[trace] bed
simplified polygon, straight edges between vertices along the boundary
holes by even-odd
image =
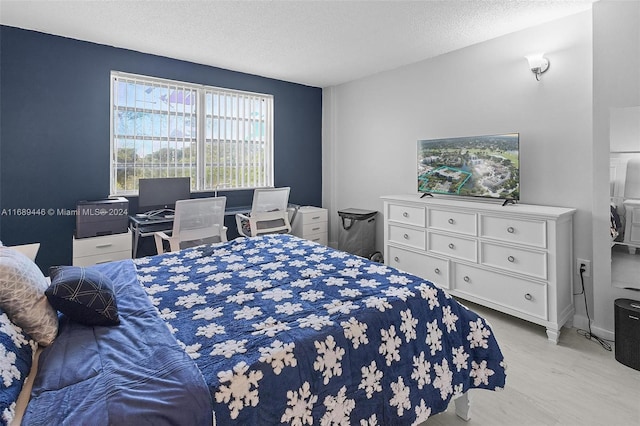
[[[217,424],[315,424],[412,425],[446,409],[451,399],[463,399],[469,389],[502,390],[506,379],[504,359],[492,331],[485,320],[430,283],[396,269],[289,235],[266,235],[188,249],[140,259],[115,262],[91,267],[112,282],[119,323],[106,326],[85,326],[61,315],[58,336],[41,354],[23,424]]]

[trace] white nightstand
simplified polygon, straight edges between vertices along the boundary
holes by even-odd
[[[303,206],[298,209],[292,225],[292,234],[302,238],[317,242],[324,245],[328,245],[328,213],[327,209],[310,206]]]
[[[127,259],[131,258],[132,246],[132,241],[131,232],[101,236],[84,238],[77,239],[73,237],[73,260],[72,264],[75,266],[88,266],[118,260]]]

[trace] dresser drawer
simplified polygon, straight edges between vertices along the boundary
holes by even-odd
[[[477,262],[477,244],[476,240],[435,233],[431,232],[428,237],[428,251],[450,257],[466,260],[472,262]]]
[[[391,242],[424,250],[426,246],[426,231],[423,229],[415,229],[392,225],[389,225],[388,240]]]
[[[405,206],[401,205],[389,204],[388,220],[392,221],[420,227],[425,227],[425,209],[422,207]]]
[[[481,264],[531,276],[535,278],[547,279],[547,253],[543,252],[523,249],[484,242],[481,245]]]
[[[390,245],[388,250],[389,256],[388,265],[413,274],[432,282],[440,287],[449,288],[449,261],[399,248]]]
[[[326,222],[328,221],[328,212],[326,209],[313,207],[302,207],[298,209],[298,210],[294,219],[294,222],[298,222],[303,227],[310,224]]]
[[[480,233],[481,237],[488,238],[543,248],[547,248],[547,240],[546,236],[547,230],[545,221],[506,218],[487,215],[481,215],[480,220]]]
[[[116,234],[110,235],[76,239],[73,240],[73,257],[100,255],[106,253],[127,251],[131,252],[131,233],[126,233]]]
[[[548,316],[547,307],[547,284],[519,279],[505,275],[460,264],[455,264],[453,272],[453,289],[461,293],[466,293],[513,310],[546,320]]]
[[[437,229],[469,235],[476,236],[477,232],[477,219],[475,214],[471,213],[464,213],[446,210],[433,209],[429,209],[428,214],[428,227],[431,229]]]

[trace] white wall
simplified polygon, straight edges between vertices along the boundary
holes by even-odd
[[[592,252],[593,161],[592,156],[592,16],[589,11],[502,37],[428,60],[324,90],[323,151],[323,205],[330,210],[330,241],[336,242],[339,228],[337,210],[350,207],[382,210],[381,195],[416,192],[416,144],[418,139],[519,132],[521,148],[521,202],[526,203],[578,208],[574,226],[574,256],[591,260]],[[543,50],[550,61],[550,67],[538,83],[523,56]],[[382,220],[378,220],[377,247],[382,249]],[[577,313],[584,314],[584,303],[576,299]],[[587,293],[591,294],[592,283],[587,281]]]
[[[621,298],[640,300],[638,292],[611,287],[611,263],[608,228],[609,224],[609,183],[610,119],[621,108],[635,107],[640,105],[640,1],[625,1],[601,0],[593,4],[593,146],[594,202],[593,212],[594,282],[594,333],[600,333],[601,337],[614,338],[611,332],[614,328],[614,299]]]

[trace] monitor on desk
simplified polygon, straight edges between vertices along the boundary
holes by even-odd
[[[161,213],[174,210],[176,201],[190,198],[190,177],[178,177],[176,178],[157,178],[139,179],[139,188],[138,211],[147,214]]]

